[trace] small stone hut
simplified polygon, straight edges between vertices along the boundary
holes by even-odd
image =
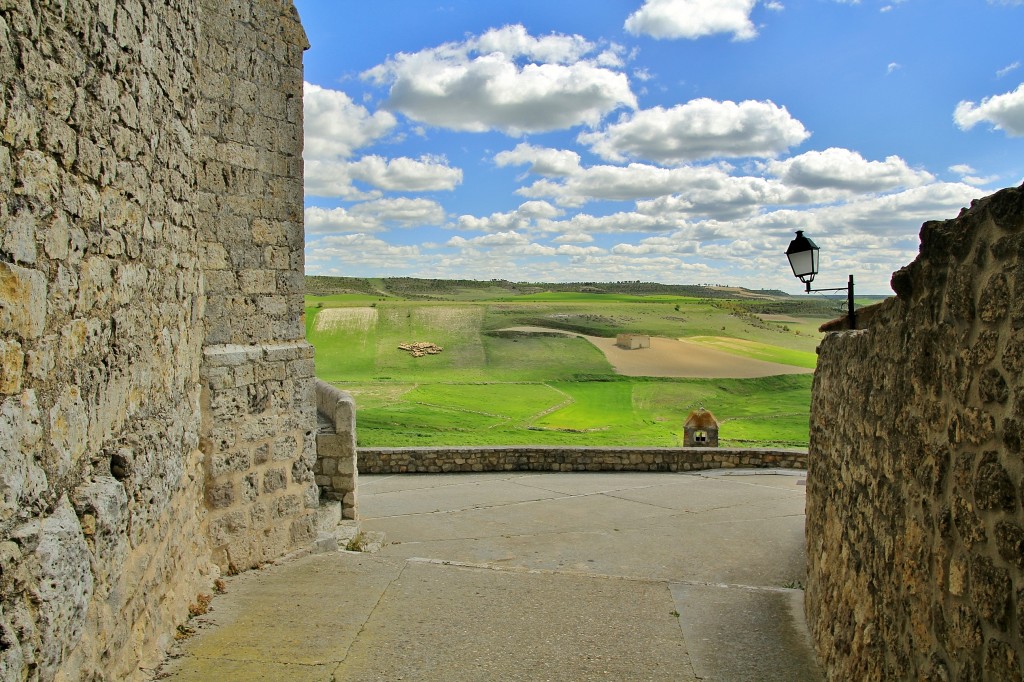
[[[702,407],[690,413],[684,425],[684,447],[718,447],[719,435],[719,425],[713,414]]]
[[[650,348],[651,344],[650,340],[650,336],[646,335],[632,334],[618,334],[616,341],[617,346],[624,349],[631,350],[646,348]]]

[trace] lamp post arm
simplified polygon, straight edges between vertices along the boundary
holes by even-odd
[[[854,305],[854,280],[853,275],[849,275],[848,285],[846,287],[834,288],[810,289],[810,282],[806,282],[806,293],[819,292],[834,292],[843,291],[847,292],[848,317],[849,329],[856,329],[856,319]]]

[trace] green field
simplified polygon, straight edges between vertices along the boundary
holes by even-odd
[[[833,315],[830,308],[808,310],[807,300],[757,297],[735,299],[665,294],[598,293],[582,291],[530,291],[517,295],[497,286],[441,287],[442,295],[431,298],[417,280],[403,280],[403,285],[415,289],[419,298],[402,298],[375,280],[361,280],[377,290],[307,295],[307,337],[316,349],[317,376],[353,394],[357,405],[357,436],[360,446],[569,444],[588,445],[673,446],[681,443],[683,422],[691,410],[702,405],[719,417],[722,445],[802,447],[807,446],[811,375],[784,375],[750,379],[681,379],[620,376],[592,343],[573,335],[500,331],[510,327],[536,326],[606,337],[625,332],[686,339],[740,356],[800,367],[814,367],[818,325]],[[445,348],[440,354],[416,357],[398,349],[398,344],[425,340]]]

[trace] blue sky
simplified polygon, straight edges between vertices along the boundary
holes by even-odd
[[[374,2],[295,0],[312,48],[305,55],[306,270],[308,274],[562,281],[638,280],[800,290],[782,255],[795,229],[802,229],[822,247],[820,286],[841,286],[852,273],[862,293],[888,293],[891,273],[916,257],[921,222],[955,216],[970,200],[1024,182],[1024,0],[442,0],[381,0]]]

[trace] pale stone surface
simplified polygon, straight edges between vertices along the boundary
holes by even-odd
[[[29,576],[37,587],[32,591],[30,609],[34,610],[35,632],[29,641],[22,643],[22,653],[31,646],[31,657],[39,667],[41,679],[51,679],[61,672],[77,676],[77,671],[63,669],[67,653],[76,647],[86,627],[86,613],[93,590],[93,576],[90,570],[90,554],[75,513],[66,497],[62,497],[55,512],[40,523],[32,522],[16,530],[13,536],[18,543],[36,547],[28,562]]]
[[[37,338],[43,333],[47,303],[46,294],[47,289],[45,276],[37,270],[30,269],[0,261],[0,300],[4,301],[0,308],[0,333],[17,335],[27,339]]]
[[[808,621],[830,679],[966,679],[1021,680],[1024,645],[1021,616],[1024,597],[1024,465],[1022,455],[1024,403],[1020,339],[1024,321],[1024,187],[1005,190],[975,202],[956,219],[924,223],[919,258],[892,276],[897,296],[862,314],[866,329],[827,334],[820,347],[813,392],[808,480]]]

